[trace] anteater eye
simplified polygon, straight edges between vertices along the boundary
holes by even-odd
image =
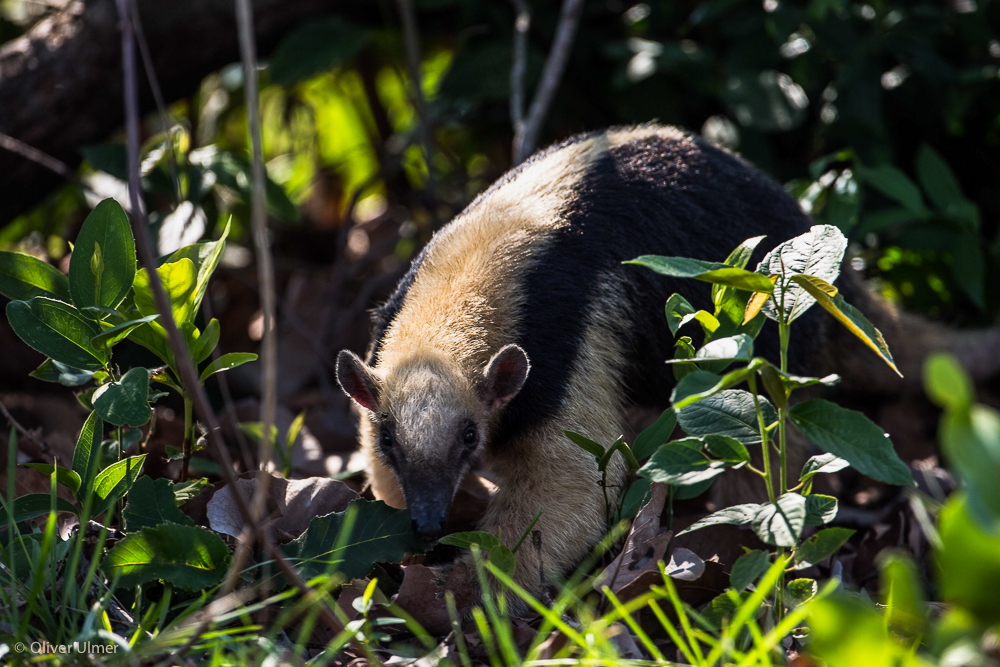
[[[384,449],[388,449],[392,448],[393,444],[393,439],[389,432],[385,430],[380,432],[379,441],[380,446]]]
[[[474,444],[476,442],[477,434],[475,428],[469,426],[466,430],[464,434],[464,443],[468,445]]]

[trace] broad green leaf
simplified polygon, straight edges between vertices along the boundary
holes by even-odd
[[[37,379],[48,382],[55,382],[70,387],[79,386],[93,379],[95,372],[78,369],[48,358],[28,375]]]
[[[468,549],[475,545],[483,551],[488,552],[502,545],[497,537],[487,532],[481,531],[469,531],[449,534],[443,537],[438,540],[439,543],[466,549]]]
[[[796,493],[785,493],[774,502],[762,505],[754,517],[752,522],[755,533],[764,543],[782,547],[790,547],[795,546],[804,528],[806,515],[806,498]]]
[[[66,365],[84,370],[100,370],[107,363],[107,353],[93,345],[91,339],[100,332],[97,324],[81,315],[77,309],[67,303],[43,297],[35,297],[28,301],[11,301],[7,306],[6,311],[9,323],[17,335],[33,349]]]
[[[231,152],[217,150],[216,146],[212,145],[192,152],[188,156],[191,162],[211,172],[216,176],[218,183],[230,189],[246,201],[250,201],[250,190],[252,166],[248,160]],[[291,203],[283,189],[268,176],[265,182],[265,205],[269,214],[284,220],[297,222],[300,216],[297,207]]]
[[[792,277],[793,281],[811,295],[826,310],[873,351],[902,378],[902,375],[896,366],[888,347],[880,331],[858,310],[846,302],[833,286],[814,276],[808,275],[797,275]]]
[[[200,363],[209,357],[215,349],[218,344],[220,335],[220,326],[218,320],[213,318],[206,327],[198,339],[197,343],[192,349],[192,353],[195,363]]]
[[[624,496],[621,502],[620,514],[616,517],[616,521],[629,520],[634,519],[640,509],[648,500],[650,496],[651,484],[650,480],[643,478],[637,478],[629,487]]]
[[[174,263],[186,258],[192,261],[197,276],[192,306],[192,311],[197,312],[205,295],[210,280],[224,251],[231,225],[227,223],[222,235],[217,241],[199,243],[180,248],[168,257],[164,264]]]
[[[128,492],[140,474],[146,455],[142,454],[138,456],[131,456],[106,468],[97,475],[94,481],[94,492],[100,501],[94,511],[92,516],[96,517],[109,509]]]
[[[742,321],[742,325],[747,325],[758,316],[766,303],[772,298],[772,294],[760,292],[755,292],[747,302],[744,312]],[[780,276],[772,275],[768,278],[775,285]]]
[[[890,550],[879,554],[877,562],[880,572],[881,599],[890,627],[896,632],[909,638],[925,634],[929,609],[922,585],[923,576],[918,571],[916,565],[906,552]]]
[[[753,550],[737,559],[733,565],[730,576],[730,582],[733,589],[737,592],[741,592],[754,582],[768,570],[770,565],[767,552],[758,550]]]
[[[636,459],[641,461],[651,455],[656,448],[668,441],[677,424],[677,417],[672,407],[664,410],[654,423],[637,435],[631,449]]]
[[[91,342],[96,348],[103,349],[109,349],[123,339],[126,338],[133,329],[158,318],[160,314],[154,314],[142,318],[128,321],[114,326],[104,331],[93,338]]]
[[[922,144],[917,153],[916,160],[916,168],[917,176],[921,186],[932,202],[941,212],[947,213],[953,208],[966,201],[959,183],[952,170],[941,156],[927,144]]]
[[[674,293],[667,300],[665,307],[665,313],[668,325],[672,335],[676,336],[678,330],[685,321],[686,316],[694,314],[696,310],[682,295]]]
[[[12,300],[27,301],[38,295],[64,301],[71,301],[68,278],[51,265],[30,255],[5,251],[0,251],[0,294]]]
[[[809,653],[819,658],[829,667],[881,666],[906,667],[929,667],[942,664],[936,660],[932,663],[925,660],[918,655],[911,644],[902,642],[896,637],[887,632],[884,615],[870,602],[865,602],[851,594],[844,592],[814,600],[809,604],[810,618]]]
[[[605,448],[598,443],[580,434],[567,430],[562,431],[572,442],[592,455],[599,460],[605,455]]]
[[[939,406],[947,410],[962,410],[970,408],[975,399],[975,390],[967,374],[954,357],[947,353],[939,352],[930,355],[926,360],[923,367],[923,377],[925,390],[932,401]]]
[[[18,523],[41,516],[49,514],[52,503],[52,499],[49,494],[38,493],[34,494],[27,494],[13,500],[13,522]],[[55,511],[77,514],[77,510],[73,504],[63,498],[56,496],[55,501]],[[3,522],[6,524],[6,514]]]
[[[790,419],[812,442],[825,451],[847,460],[853,467],[870,478],[890,484],[909,486],[913,484],[909,467],[899,459],[887,434],[878,426],[861,413],[843,408],[823,399],[813,399],[793,406],[789,412]]]
[[[827,454],[816,455],[807,460],[803,467],[800,477],[800,481],[806,482],[814,476],[821,473],[828,474],[837,472],[851,465],[848,461],[833,454],[825,453]]]
[[[201,374],[201,380],[204,381],[212,375],[216,373],[226,371],[257,359],[257,354],[253,353],[228,353],[221,356],[205,367]]]
[[[675,410],[684,410],[696,403],[724,391],[745,381],[759,367],[759,362],[755,359],[748,366],[734,370],[721,377],[707,371],[694,372],[682,379],[675,388],[672,394],[672,400]],[[710,385],[711,378],[718,378],[715,384]]]
[[[191,321],[196,313],[194,301],[197,287],[197,276],[194,263],[188,258],[184,257],[178,261],[162,265],[156,269],[164,289],[170,301],[172,314],[178,326],[183,323]],[[149,275],[147,269],[142,269],[135,275],[134,288],[135,305],[143,316],[158,314],[149,280]]]
[[[761,361],[762,367],[770,368],[777,376],[777,380],[788,390],[794,390],[820,384],[826,386],[834,386],[840,382],[840,377],[834,373],[821,378],[795,375],[783,372],[776,366],[767,361],[762,359]]]
[[[511,549],[503,545],[499,545],[489,551],[489,560],[494,566],[498,568],[510,577],[513,577],[516,569],[516,562],[515,557]]]
[[[745,525],[750,523],[756,515],[760,509],[762,505],[754,504],[745,504],[741,505],[733,506],[715,512],[697,521],[677,534],[679,536],[706,527],[714,525]]]
[[[258,443],[262,442],[263,432],[263,422],[243,422],[238,425],[242,431]],[[270,436],[271,443],[277,442],[278,436],[277,426],[271,423]]]
[[[806,526],[819,526],[828,524],[835,519],[838,509],[838,503],[835,497],[818,494],[811,494],[806,497],[807,503],[806,507],[807,511],[806,520]]]
[[[71,469],[53,465],[52,464],[26,463],[26,467],[34,469],[47,475],[51,475],[55,470],[57,482],[70,489],[76,495],[80,488],[81,482],[81,478],[79,474]]]
[[[269,62],[272,81],[279,85],[288,86],[344,64],[364,46],[371,36],[370,30],[335,17],[309,21],[287,34],[274,51]]]
[[[696,484],[712,479],[724,471],[726,463],[719,461],[711,461],[700,452],[701,442],[695,440],[697,449],[685,445],[683,441],[676,441],[662,446],[656,450],[648,462],[640,468],[638,474],[655,482],[680,486]]]
[[[693,436],[701,436],[715,434],[732,437],[746,445],[752,445],[761,443],[761,438],[753,396],[748,392],[741,390],[725,390],[682,409],[679,413],[679,423],[686,433]],[[759,397],[765,425],[769,425],[777,420],[777,413],[766,399]]]
[[[231,560],[230,552],[224,541],[216,534],[201,527],[171,523],[164,523],[158,526],[145,528],[136,534],[131,534],[115,545],[102,563],[102,568],[109,578],[118,577],[118,585],[125,589],[156,580],[166,581],[181,589],[192,591],[199,591],[218,584],[225,575]]]
[[[116,426],[126,425],[136,428],[147,423],[151,417],[151,410],[148,402],[149,386],[149,372],[146,368],[138,367],[130,370],[118,381],[100,386],[92,398],[92,403],[102,419]]]
[[[199,495],[204,487],[210,486],[207,478],[201,478],[182,483],[176,483],[172,485],[172,491],[174,495],[175,504],[180,505],[194,497]]]
[[[713,361],[743,361],[748,362],[752,359],[754,347],[752,338],[746,334],[737,334],[737,335],[714,340],[708,343],[698,350],[694,358],[694,362]]]
[[[855,172],[862,180],[875,188],[888,197],[896,201],[915,214],[922,215],[927,212],[919,188],[899,168],[886,164],[875,167],[856,166]]]
[[[818,591],[818,584],[814,579],[804,578],[800,578],[788,582],[786,589],[786,594],[790,597],[794,604],[803,604],[814,598]]]
[[[958,493],[951,496],[939,515],[938,526],[942,546],[936,553],[938,591],[943,601],[973,614],[978,623],[986,625],[1000,623],[1000,596],[996,595],[1000,588],[1000,532],[986,530],[976,519],[968,505],[968,499],[965,493]]]
[[[714,315],[703,310],[698,310],[690,314],[683,316],[679,322],[679,326],[683,326],[689,322],[694,321],[698,322],[707,336],[709,336],[718,330],[720,323]]]
[[[126,533],[133,534],[144,528],[151,528],[166,522],[184,525],[193,525],[193,521],[177,508],[172,483],[163,477],[154,481],[146,475],[136,480],[128,497],[128,502],[123,511]]]
[[[750,456],[745,446],[739,441],[731,437],[715,434],[709,434],[702,438],[709,453],[731,465],[747,463],[750,461]]]
[[[763,305],[763,310],[770,319],[778,321],[778,306],[782,307],[787,321],[792,322],[807,311],[815,301],[814,297],[790,279],[797,274],[809,274],[831,283],[839,276],[842,259],[847,246],[847,239],[839,229],[830,225],[815,225],[806,233],[779,245],[766,255],[756,270],[766,276],[778,275],[773,297]]]
[[[83,504],[91,486],[100,469],[100,445],[103,439],[103,423],[95,410],[89,415],[82,428],[74,450],[72,470],[81,478],[81,492],[76,494],[77,499]]]
[[[772,293],[774,285],[764,276],[716,262],[709,262],[689,258],[645,255],[625,263],[643,266],[663,275],[682,278],[692,278],[715,284],[733,287],[750,291]]]
[[[765,389],[772,402],[777,406],[779,410],[783,410],[787,408],[788,400],[788,392],[783,382],[782,383],[779,369],[769,363],[764,362],[758,371]]]
[[[77,237],[70,261],[69,274],[69,287],[73,302],[78,308],[92,306],[115,308],[125,299],[133,285],[136,274],[136,255],[135,246],[127,215],[120,205],[112,199],[105,199],[96,206],[86,219]],[[96,276],[93,270],[95,252],[99,252],[102,259],[103,270]]]
[[[843,528],[828,528],[819,531],[814,535],[803,542],[795,552],[794,569],[803,569],[819,563],[836,552],[856,531]]]
[[[137,327],[129,332],[128,338],[150,351],[167,364],[173,367],[173,355],[170,349],[166,332],[160,324],[154,321]]]
[[[734,249],[726,259],[724,264],[739,269],[745,269],[754,251],[765,236],[758,236],[746,240]],[[733,289],[724,285],[713,284],[712,289],[712,300],[718,310],[720,309],[728,291]]]
[[[968,410],[952,410],[945,413],[940,425],[941,443],[945,456],[964,483],[969,493],[969,508],[985,526],[1000,519],[1000,439],[1000,412],[983,405],[975,405]]]
[[[313,518],[308,529],[295,540],[280,547],[303,577],[308,578],[329,572],[338,572],[348,580],[365,577],[375,562],[399,562],[405,554],[413,554],[425,552],[431,545],[420,540],[412,531],[409,510],[396,510],[379,501],[372,502],[359,499],[351,501],[345,512]],[[338,541],[345,516],[348,511],[356,511],[356,519],[350,535]]]

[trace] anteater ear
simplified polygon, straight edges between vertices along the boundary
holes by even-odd
[[[530,365],[527,355],[521,347],[512,344],[504,347],[494,355],[484,370],[484,376],[479,389],[488,411],[493,412],[507,404],[521,389],[529,373]]]
[[[367,365],[355,354],[348,350],[343,350],[338,354],[336,374],[338,382],[345,393],[362,407],[375,413],[378,408],[377,399],[381,385],[380,380],[371,368]]]

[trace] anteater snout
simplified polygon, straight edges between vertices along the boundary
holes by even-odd
[[[429,542],[435,541],[444,535],[444,520],[442,518],[435,520],[424,520],[412,519],[412,527],[415,534],[424,541]]]

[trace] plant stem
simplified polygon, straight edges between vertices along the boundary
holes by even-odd
[[[183,395],[184,407],[184,423],[183,446],[183,462],[180,481],[185,482],[188,478],[192,446],[192,441],[191,436],[193,423],[192,414],[192,402],[185,392]]]
[[[762,441],[761,445],[763,454],[764,476],[768,494],[769,500],[772,504],[775,500],[770,467],[770,454],[768,450],[768,440],[767,429],[764,419],[757,391],[755,374],[751,374],[748,379],[749,386],[753,399]]]
[[[786,456],[786,430],[787,408],[778,409],[779,447],[779,484],[780,494],[785,494],[788,490]]]

